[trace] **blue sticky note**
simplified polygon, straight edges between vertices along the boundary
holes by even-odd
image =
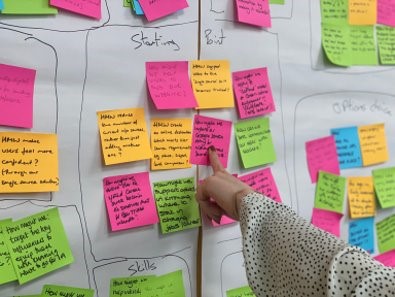
[[[339,161],[340,169],[355,168],[363,166],[361,152],[357,127],[347,127],[343,128],[331,129],[331,133],[335,139],[337,152]]]
[[[144,15],[144,13],[141,6],[138,1],[139,0],[133,0],[133,6],[134,10],[137,15]]]
[[[370,253],[374,253],[374,217],[366,218],[350,221],[349,226],[349,241],[350,245],[357,246],[369,252]]]
[[[3,0],[0,0],[0,9],[1,11],[4,7],[4,5]]]

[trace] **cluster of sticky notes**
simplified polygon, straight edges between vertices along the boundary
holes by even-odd
[[[137,227],[155,224],[158,222],[158,217],[154,200],[150,184],[149,174],[145,172],[108,177],[103,179],[104,197],[111,226],[112,231],[117,231]]]
[[[22,1],[6,0],[2,0],[2,4],[0,7],[2,14],[32,15],[38,15],[57,14],[58,12],[57,8],[62,9],[77,14],[97,19],[101,19],[101,0],[95,0],[85,1],[81,2],[80,0],[38,0]]]
[[[7,220],[0,223],[0,250],[2,251],[0,259],[4,265],[0,265],[0,283],[16,280],[21,284],[23,284],[72,263],[74,260],[61,219],[59,212],[57,208],[47,210],[16,221]]]
[[[0,161],[2,173],[0,179],[0,193],[44,192],[58,191],[59,187],[58,166],[58,153],[57,136],[54,134],[46,134],[15,132],[0,132],[0,143],[1,148]]]
[[[157,275],[149,275],[125,277],[113,278],[111,280],[109,297],[139,296],[152,297],[160,296],[173,297],[185,297],[185,291],[182,270],[178,270],[167,274]]]
[[[33,124],[33,99],[34,87],[36,72],[35,70],[4,64],[0,64],[0,125],[15,127],[32,128]]]
[[[341,0],[335,1],[325,0],[321,0],[322,34],[322,44],[327,57],[331,63],[342,66],[363,65],[375,65],[379,64],[378,55],[382,64],[395,64],[395,3],[390,0]],[[375,24],[382,24],[376,27]]]
[[[123,0],[123,7],[130,7],[132,12],[139,16],[145,16],[148,21],[154,21],[161,18],[165,17],[176,12],[184,9],[188,7],[188,4],[186,0],[174,0],[170,2],[166,0],[158,0],[154,1],[150,0]]]
[[[327,136],[306,142],[306,152],[308,168],[311,180],[313,183],[317,181],[318,173],[320,170],[338,175],[340,174],[340,169],[356,168],[364,166],[368,166],[386,162],[389,158],[384,123],[355,127],[346,127],[331,129],[331,136]]]
[[[243,287],[227,290],[226,293],[226,297],[255,297],[255,295],[252,290],[249,286],[245,286]]]
[[[235,2],[236,13],[236,17],[239,22],[259,27],[270,28],[271,26],[271,17],[270,13],[269,0],[251,0],[247,1],[243,0],[234,0]]]

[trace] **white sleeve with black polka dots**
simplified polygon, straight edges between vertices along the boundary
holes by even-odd
[[[243,251],[245,260],[247,277],[251,287],[258,297],[265,296],[285,297],[294,296],[339,296],[343,297],[356,296],[395,296],[395,269],[388,268],[372,259],[369,254],[359,248],[349,246],[342,240],[313,226],[299,216],[287,206],[275,202],[257,193],[252,193],[244,197],[239,209],[241,230],[243,237]]]

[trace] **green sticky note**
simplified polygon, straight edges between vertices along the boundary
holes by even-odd
[[[239,151],[243,164],[245,168],[268,164],[274,162],[276,159],[275,151],[272,139],[269,122],[269,118],[264,117],[263,117],[242,121],[235,124],[236,138]]]
[[[249,286],[246,286],[234,289],[233,289],[226,291],[227,297],[255,297],[255,295],[252,290]]]
[[[349,9],[348,4],[348,0],[322,0],[320,1],[321,13],[321,19],[323,23],[342,24],[347,24],[348,22],[348,11]]]
[[[377,54],[376,43],[374,33],[374,26],[350,26],[350,47],[352,58],[352,65],[378,65],[378,58]]]
[[[343,66],[348,66],[352,65],[352,58],[349,37],[349,26],[343,25],[336,25],[328,23],[322,23],[321,31],[322,39],[322,43],[326,56],[330,62],[336,65]]]
[[[195,198],[195,193],[194,178],[184,178],[154,183],[154,194],[157,208],[160,220],[161,230],[163,234],[179,231],[186,229],[199,227],[201,224],[199,208]]]
[[[94,290],[90,289],[79,288],[62,286],[54,285],[44,285],[44,286],[42,290],[41,297],[53,296],[54,297],[58,296],[61,297],[67,296],[74,297],[93,297],[94,295]]]
[[[132,5],[131,0],[123,0],[123,6],[126,7],[132,7]]]
[[[74,261],[72,254],[57,207],[42,212],[5,225],[3,230],[6,244],[10,253],[14,268],[20,284],[25,283],[71,263]]]
[[[376,222],[376,227],[377,237],[379,250],[380,254],[390,250],[395,249],[395,215],[393,215],[377,223]]]
[[[20,14],[33,15],[38,14],[36,15],[49,14],[57,14],[59,10],[49,5],[49,0],[3,0],[4,4],[4,8],[2,11],[3,14]]]
[[[111,279],[110,288],[110,293],[109,297],[118,297],[131,296],[136,295],[141,293],[141,286],[143,286],[145,282],[152,278],[156,277],[152,275],[147,275],[145,276],[126,277],[120,278],[115,278]]]
[[[12,281],[17,280],[17,277],[14,271],[14,268],[12,264],[11,257],[6,244],[4,240],[3,226],[12,222],[12,220],[11,219],[8,219],[0,221],[0,284],[3,284]]]
[[[150,279],[141,286],[142,294],[139,296],[146,297],[155,297],[159,296],[174,297],[185,297],[185,291],[183,283],[182,270],[177,271],[173,272],[159,276]]]
[[[316,186],[315,199],[314,207],[339,213],[343,213],[343,209],[344,199],[345,190],[346,178],[329,173],[319,171],[318,181]]]
[[[24,295],[12,296],[15,297],[42,297],[41,293],[40,295]]]
[[[383,26],[377,26],[376,28],[377,40],[379,51],[380,62],[383,64],[395,64],[395,28],[391,27]]]
[[[384,208],[395,207],[395,167],[390,167],[388,168],[377,169],[372,171],[373,177],[374,188],[381,207]]]
[[[272,4],[278,4],[282,5],[285,4],[285,0],[270,0],[269,3]]]

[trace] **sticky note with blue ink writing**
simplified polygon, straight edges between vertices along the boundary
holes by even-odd
[[[362,167],[362,159],[357,127],[347,127],[341,128],[331,129],[331,133],[335,138],[336,148],[338,156],[339,161],[340,169],[344,169]]]
[[[374,232],[373,228],[374,224],[374,217],[365,218],[356,220],[350,222],[349,227],[349,243],[352,245],[357,246],[371,253],[375,252],[374,251]]]

